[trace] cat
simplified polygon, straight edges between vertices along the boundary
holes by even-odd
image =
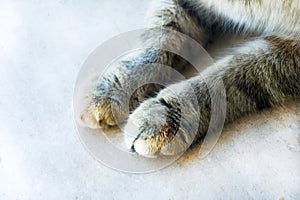
[[[122,86],[128,84],[128,79],[141,79],[143,75],[137,75],[135,70],[147,63],[158,63],[170,66],[179,71],[183,70],[184,61],[176,55],[170,52],[155,48],[149,48],[135,58],[120,62],[113,73],[108,74],[98,80],[89,104],[83,112],[81,116],[82,121],[90,127],[107,128],[117,126],[117,120],[123,121],[127,119],[134,121],[139,132],[135,138],[125,138],[129,149],[143,156],[166,155],[174,155],[187,148],[190,143],[194,144],[201,143],[207,132],[210,120],[211,110],[211,98],[207,85],[219,80],[223,81],[226,94],[226,103],[225,125],[244,115],[269,107],[281,104],[288,98],[298,96],[300,92],[300,25],[300,0],[158,0],[157,5],[149,21],[149,27],[160,27],[166,29],[150,29],[143,37],[145,42],[149,45],[158,43],[162,45],[168,42],[167,30],[172,30],[180,32],[189,36],[205,47],[218,36],[226,33],[253,36],[222,58],[216,61],[218,68],[213,68],[208,73],[206,82],[200,74],[181,82],[172,84],[164,89],[159,84],[148,84],[138,88],[128,102],[122,101],[126,95]],[[193,121],[193,117],[201,117],[195,138],[190,142],[189,129],[181,130],[180,120]],[[178,98],[171,92],[171,88],[181,88],[179,92],[181,96],[185,101],[183,106],[192,113],[190,119],[184,119]],[[111,104],[112,100],[122,107],[127,102],[132,113],[128,116],[127,112],[118,109],[117,119],[113,112]],[[195,93],[197,99],[198,113],[194,113],[196,109],[190,101],[190,90],[181,85],[188,82]],[[172,38],[175,48],[180,48],[180,38]],[[182,135],[174,141],[175,135]]]

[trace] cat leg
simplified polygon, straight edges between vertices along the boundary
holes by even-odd
[[[202,140],[205,136],[208,129],[211,118],[211,100],[224,98],[226,110],[225,119],[225,124],[230,122],[245,114],[282,103],[287,97],[300,95],[300,42],[293,38],[287,38],[276,36],[267,36],[247,42],[236,49],[233,54],[225,57],[216,62],[217,67],[213,66],[202,74],[182,82],[177,83],[160,91],[157,97],[149,99],[144,102],[133,112],[129,118],[129,122],[125,130],[137,132],[125,135],[125,141],[128,147],[140,154],[146,156],[151,156],[159,154],[170,155],[177,154],[185,150],[189,144]],[[210,93],[208,89],[219,81],[223,81],[226,97],[223,97],[221,93]],[[191,136],[190,128],[198,120],[199,126],[195,137]],[[197,98],[197,107],[192,101],[192,96],[190,86]],[[225,111],[221,107],[220,112]],[[181,123],[185,127],[180,127]],[[199,113],[195,113],[198,109]]]
[[[141,101],[150,96],[153,96],[157,91],[161,89],[161,86],[157,84],[146,84],[136,89],[131,98],[129,97],[128,90],[135,87],[137,82],[144,80],[146,76],[151,77],[162,76],[158,67],[149,69],[148,64],[157,63],[173,67],[182,66],[180,59],[174,54],[170,52],[162,50],[165,45],[170,45],[170,41],[173,48],[177,50],[181,48],[182,38],[174,35],[170,39],[168,35],[168,30],[173,30],[186,34],[195,39],[203,45],[207,42],[209,36],[191,15],[171,0],[167,0],[161,5],[159,9],[154,11],[150,23],[149,27],[160,27],[158,28],[151,28],[142,36],[145,42],[146,46],[151,46],[137,57],[129,60],[119,62],[113,71],[104,76],[99,78],[93,92],[90,102],[86,108],[82,113],[81,118],[84,123],[90,127],[96,128],[101,127],[108,127],[115,126],[117,121],[122,122],[128,117],[128,104],[129,104],[129,111],[134,110]],[[114,116],[113,112],[117,113],[117,116]],[[164,77],[169,77],[165,73]],[[127,99],[130,99],[128,103]]]

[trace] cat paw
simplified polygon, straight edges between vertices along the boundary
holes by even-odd
[[[127,79],[129,71],[125,68],[127,67],[120,62],[109,71],[99,77],[93,85],[91,90],[89,94],[89,103],[85,107],[81,114],[81,121],[87,126],[91,128],[107,128],[115,126],[120,122],[123,121],[128,114],[128,107],[129,103],[128,92],[126,91]]]
[[[130,66],[127,66],[125,62],[121,63],[108,73],[98,79],[92,92],[89,103],[81,114],[81,121],[87,126],[91,128],[108,128],[123,124],[127,118],[130,111],[134,110],[145,97],[151,96],[161,87],[155,84],[145,84],[139,87],[138,86],[138,80],[141,79],[138,75],[137,70],[130,69]]]
[[[134,151],[143,156],[148,157],[155,157],[158,155],[166,155],[168,156],[177,155],[184,152],[191,144],[195,136],[192,132],[192,126],[197,123],[193,117],[196,113],[192,109],[185,106],[191,106],[188,104],[184,105],[186,109],[183,111],[178,100],[178,99],[169,96],[165,98],[158,96],[158,97],[149,99],[142,103],[130,116],[127,124],[125,127],[125,133],[124,137],[126,145],[130,150]],[[185,110],[189,108],[191,112],[189,116],[186,116]]]

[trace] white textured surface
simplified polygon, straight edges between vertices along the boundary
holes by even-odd
[[[0,1],[0,8],[0,199],[155,199],[159,197],[163,199],[276,199],[280,197],[287,199],[297,199],[300,195],[300,125],[299,121],[300,103],[296,101],[287,103],[284,108],[271,109],[239,120],[226,128],[221,139],[211,154],[203,160],[199,160],[194,156],[195,152],[190,152],[182,159],[170,167],[155,173],[140,175],[124,174],[105,167],[93,159],[82,146],[74,128],[71,105],[73,88],[81,64],[92,50],[105,40],[121,32],[142,26],[142,16],[145,12],[147,0],[93,1],[37,1]]]

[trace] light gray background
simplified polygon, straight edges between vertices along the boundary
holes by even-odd
[[[276,199],[280,197],[287,199],[297,199],[300,195],[300,160],[299,101],[291,101],[280,108],[271,109],[246,117],[226,127],[220,140],[211,154],[203,160],[197,159],[195,151],[187,153],[182,159],[171,166],[156,173],[137,175],[120,173],[105,167],[92,158],[82,145],[76,133],[72,117],[72,95],[77,74],[81,65],[90,53],[102,42],[117,34],[125,31],[143,27],[143,16],[149,3],[145,0],[95,1],[1,1],[0,0],[0,199],[155,199]]]

